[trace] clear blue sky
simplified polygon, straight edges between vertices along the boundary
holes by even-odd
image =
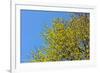
[[[44,43],[43,39],[40,34],[42,34],[40,33],[44,31],[43,30],[46,23],[49,27],[52,25],[52,20],[56,18],[63,18],[67,20],[69,20],[71,17],[72,13],[68,12],[49,11],[44,11],[30,10],[22,10],[20,11],[21,15],[21,37],[20,35],[21,39],[21,45],[20,49],[21,47],[21,53],[20,51],[21,55],[21,56],[20,60],[21,58],[21,63],[28,62],[32,59],[31,53],[32,49],[34,51],[38,48],[39,48],[44,45]]]

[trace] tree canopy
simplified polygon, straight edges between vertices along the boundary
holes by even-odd
[[[45,29],[47,30],[43,32],[42,36],[46,42],[47,46],[37,50],[37,52],[32,51],[33,60],[30,62],[40,62],[55,61],[63,61],[67,60],[65,61],[80,60],[89,60],[90,56],[89,43],[90,40],[89,35],[90,35],[89,30],[89,16],[87,15],[77,15],[79,16],[76,16],[72,17],[69,21],[63,20],[65,19],[58,18],[54,19],[52,23],[52,27],[49,27]]]

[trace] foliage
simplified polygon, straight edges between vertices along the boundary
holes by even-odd
[[[66,20],[58,18],[53,21],[51,29],[49,26],[44,33],[43,31],[43,34],[42,34],[48,46],[45,47],[40,49],[36,52],[32,52],[34,53],[32,54],[34,59],[33,58],[32,62],[41,62],[54,61],[58,61],[71,60],[69,61],[74,60],[88,60],[90,58],[89,43],[89,39],[90,41],[89,36],[89,15],[78,15],[80,16],[76,16],[74,17],[70,20],[66,22]]]

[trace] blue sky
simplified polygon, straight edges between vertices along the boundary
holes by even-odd
[[[21,53],[20,51],[21,55],[21,56],[20,60],[21,58],[21,63],[28,62],[32,59],[31,53],[32,49],[34,51],[36,51],[37,48],[39,48],[45,44],[43,38],[41,36],[41,31],[42,33],[45,25],[45,24],[49,26],[50,27],[51,27],[53,19],[58,18],[63,18],[67,20],[69,20],[71,18],[72,14],[73,13],[68,12],[64,12],[52,11],[43,11],[39,10],[41,11],[35,10],[22,10],[20,11],[21,17],[21,29],[20,27],[21,31],[21,37],[20,35],[21,39],[21,45],[20,49],[21,47]]]

